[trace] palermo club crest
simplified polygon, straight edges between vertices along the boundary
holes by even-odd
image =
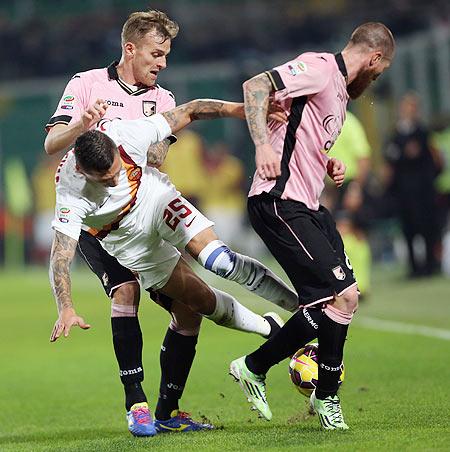
[[[143,114],[147,117],[151,116],[156,113],[156,102],[152,101],[148,101],[144,100],[143,103],[142,108],[143,106]]]

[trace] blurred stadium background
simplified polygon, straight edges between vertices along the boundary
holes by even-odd
[[[104,66],[120,58],[120,30],[130,12],[150,8],[163,10],[180,25],[180,35],[173,41],[167,69],[161,73],[157,82],[174,93],[178,104],[197,97],[208,97],[241,100],[243,80],[308,50],[339,51],[357,25],[366,21],[381,21],[392,29],[398,45],[393,65],[362,97],[348,106],[357,121],[340,147],[344,152],[350,148],[352,173],[344,196],[328,187],[323,200],[334,211],[368,302],[362,306],[354,329],[353,344],[348,356],[350,417],[362,430],[379,415],[387,416],[366,433],[367,448],[386,446],[387,450],[420,449],[410,438],[428,439],[424,430],[416,437],[407,429],[430,424],[444,451],[445,435],[440,436],[443,410],[448,410],[448,368],[443,365],[449,339],[450,239],[450,2],[443,0],[424,1],[414,0],[171,0],[163,1],[101,0],[57,1],[45,0],[0,0],[0,296],[6,320],[0,335],[0,350],[7,366],[0,387],[0,402],[6,403],[0,414],[0,450],[50,450],[52,441],[64,450],[64,434],[75,444],[74,450],[107,450],[97,443],[75,443],[80,439],[94,441],[98,433],[90,430],[94,412],[103,419],[97,426],[107,439],[127,434],[121,417],[122,403],[111,346],[106,304],[95,301],[105,299],[96,279],[80,263],[74,276],[74,294],[81,309],[97,327],[98,339],[76,332],[76,339],[50,349],[46,341],[56,314],[46,276],[52,232],[49,227],[54,208],[53,173],[59,160],[44,154],[45,122],[51,117],[68,80],[76,72]],[[179,136],[163,168],[182,192],[215,220],[220,236],[235,247],[273,263],[247,224],[244,199],[254,170],[254,154],[245,123],[231,119],[198,124]],[[209,354],[201,354],[191,380],[201,377],[200,367],[218,375],[210,384],[213,392],[229,397],[228,383],[221,383],[227,361],[244,350],[238,336],[207,327]],[[168,319],[147,302],[143,308],[143,329],[155,343],[146,349],[146,361],[156,363],[158,346]],[[423,146],[399,146],[395,136],[408,118],[415,124],[420,124],[427,139]],[[270,434],[255,441],[255,451],[274,438],[294,450],[306,440],[293,435],[289,419],[282,437]],[[242,416],[240,395],[234,394],[229,408],[222,408],[221,399],[211,399],[205,411],[218,409],[224,417]],[[284,396],[275,406],[294,410],[297,401],[288,394],[286,369],[279,369],[279,385]],[[61,424],[72,423],[72,429],[58,431],[58,416],[47,416],[68,400],[72,408]],[[416,228],[411,232],[402,227],[401,209],[410,202]],[[21,415],[24,398],[35,405],[29,433]],[[205,396],[194,389],[188,399],[195,408],[204,409]],[[395,420],[386,408],[393,394],[398,396]],[[432,406],[427,388],[434,387],[441,407]],[[368,399],[375,413],[364,411],[358,404],[361,397]],[[420,395],[422,406],[411,409],[406,400]],[[341,437],[343,451],[355,448],[350,437]],[[416,261],[412,266],[405,238],[408,234]],[[412,193],[406,204],[395,181],[404,181],[401,193]],[[423,185],[432,198],[424,201],[417,192]],[[158,376],[149,370],[146,382],[155,386]],[[237,420],[224,432],[243,432]],[[332,441],[312,431],[324,447]],[[79,381],[79,391],[81,402],[69,380]],[[82,347],[99,347],[88,357]],[[396,427],[403,419],[407,425],[400,435]],[[394,340],[399,349],[385,357]],[[92,413],[85,411],[86,406],[99,405]],[[76,361],[87,363],[81,374]],[[93,383],[98,378],[105,383],[101,389]],[[250,435],[257,433],[256,427],[248,424]],[[122,450],[130,444],[120,443],[114,450]],[[182,445],[193,449],[193,444],[183,439]],[[230,339],[226,350],[221,334]],[[49,420],[56,426],[46,434]],[[239,290],[236,295],[253,304]],[[398,380],[391,375],[402,368]],[[226,435],[216,437],[228,445]],[[378,434],[385,442],[374,444]],[[426,450],[434,443],[422,442]],[[33,442],[25,446],[23,437]]]

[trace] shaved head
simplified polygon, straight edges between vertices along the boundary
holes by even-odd
[[[395,42],[391,32],[384,24],[377,22],[369,22],[361,25],[354,30],[347,47],[359,46],[372,51],[381,51],[384,57],[389,59],[393,57],[395,46]]]
[[[392,33],[386,26],[381,23],[375,22],[368,22],[357,27],[353,32],[350,39],[342,53],[347,69],[348,74],[347,83],[347,92],[352,99],[359,97],[369,86],[376,79],[389,67],[394,57],[395,43]]]

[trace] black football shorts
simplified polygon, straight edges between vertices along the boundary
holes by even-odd
[[[253,227],[282,267],[291,281],[299,296],[300,304],[305,305],[328,301],[337,295],[341,295],[349,288],[356,285],[351,265],[345,253],[343,242],[329,211],[321,205],[317,212],[310,209],[300,202],[289,200],[284,200],[265,193],[248,198],[248,210],[251,223]]]
[[[107,251],[105,251],[97,239],[87,232],[82,229],[79,239],[77,249],[78,253],[91,269],[97,276],[101,282],[104,290],[108,297],[112,298],[115,290],[122,285],[126,283],[138,283],[137,279],[132,271],[120,264],[115,257],[111,256]],[[166,310],[170,312],[172,299],[151,289],[148,291],[152,300],[163,306]]]

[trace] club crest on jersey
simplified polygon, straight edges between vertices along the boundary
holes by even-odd
[[[143,114],[147,117],[151,116],[156,113],[156,102],[154,101],[148,101],[144,100],[143,103],[142,107],[143,109]]]
[[[291,74],[295,76],[305,72],[307,72],[307,66],[304,62],[300,61],[294,64],[289,64],[288,67],[291,73]]]
[[[344,280],[346,277],[345,273],[341,266],[338,266],[334,268],[333,267],[332,271],[337,280]]]
[[[139,181],[142,175],[142,171],[141,167],[135,167],[129,172],[128,176],[128,180],[131,181]]]

